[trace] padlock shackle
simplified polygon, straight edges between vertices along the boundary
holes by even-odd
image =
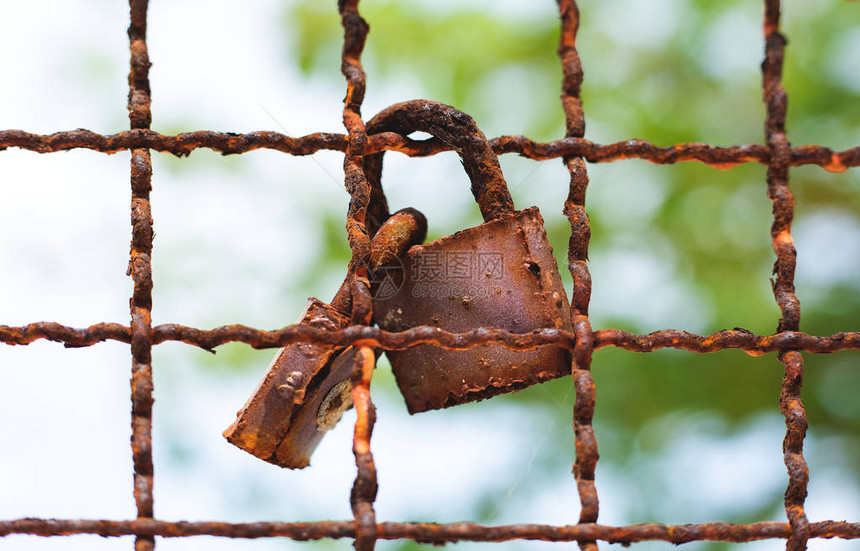
[[[369,259],[363,259],[368,270],[372,273],[392,260],[400,258],[410,247],[423,243],[427,233],[427,221],[424,215],[416,209],[407,207],[399,210],[388,217],[382,225],[376,229],[371,242],[371,251]],[[351,311],[352,292],[351,287],[352,274],[348,274],[329,305],[346,315]]]
[[[455,149],[460,156],[471,183],[471,190],[478,204],[484,221],[489,221],[514,212],[514,205],[498,160],[487,139],[469,115],[449,105],[427,100],[413,100],[390,106],[377,114],[365,125],[368,135],[384,132],[395,132],[405,136],[417,131],[427,132]],[[376,228],[388,217],[387,203],[381,186],[381,177],[383,152],[365,157],[365,174],[371,187],[370,202],[368,208],[369,230],[372,236]]]

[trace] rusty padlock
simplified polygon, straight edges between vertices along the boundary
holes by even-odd
[[[313,452],[326,432],[334,427],[344,412],[352,406],[350,377],[353,369],[354,348],[312,343],[292,343],[279,350],[256,390],[237,414],[237,419],[222,433],[229,442],[263,460],[287,468],[305,468]],[[426,218],[415,209],[403,209],[388,218],[377,232],[371,244],[371,256],[366,263],[370,274],[383,271],[390,263],[399,264],[398,258],[412,245],[423,242],[426,235]],[[311,297],[297,324],[333,331],[347,327],[350,322],[349,285],[352,279],[349,275],[330,305]]]
[[[395,132],[405,136],[422,130],[458,150],[485,223],[426,244],[411,247],[405,256],[399,292],[388,298],[374,298],[374,314],[380,329],[399,331],[422,325],[434,326],[452,332],[464,332],[481,327],[496,327],[516,333],[526,333],[539,328],[555,328],[571,331],[569,304],[537,206],[516,212],[497,158],[484,135],[469,115],[441,103],[419,100],[393,105],[375,116],[367,125],[368,133]],[[530,351],[512,351],[493,344],[460,351],[449,351],[434,345],[421,345],[400,351],[386,351],[410,414],[479,400],[570,374],[572,361],[568,351],[558,346],[544,346]],[[365,170],[372,187],[369,214],[387,211],[380,184],[382,153],[367,157]]]

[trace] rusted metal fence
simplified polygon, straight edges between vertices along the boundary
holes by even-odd
[[[131,151],[132,231],[129,271],[134,283],[130,324],[104,323],[81,329],[45,322],[19,327],[0,326],[0,342],[23,345],[45,338],[71,347],[89,346],[108,339],[129,343],[132,357],[132,442],[136,520],[84,520],[32,518],[0,521],[0,534],[135,536],[136,550],[154,549],[155,537],[220,536],[232,538],[286,537],[301,541],[328,538],[353,538],[357,549],[372,549],[377,540],[405,538],[423,542],[535,540],[577,541],[582,549],[596,549],[598,540],[616,543],[661,540],[676,543],[704,540],[739,542],[782,537],[791,551],[804,550],[810,538],[860,538],[860,522],[810,521],[803,510],[809,474],[802,452],[807,423],[800,392],[803,373],[803,354],[860,350],[860,331],[814,336],[799,332],[799,304],[794,290],[795,252],[790,232],[795,203],[788,182],[789,167],[811,164],[836,172],[860,165],[860,147],[837,152],[822,146],[791,147],[785,132],[786,96],[781,80],[786,41],[779,29],[780,0],[764,0],[765,59],[762,65],[762,91],[766,106],[765,143],[721,148],[705,144],[680,144],[662,148],[636,139],[603,146],[584,139],[584,117],[579,95],[584,73],[575,45],[580,15],[575,0],[558,0],[561,24],[562,104],[566,119],[565,138],[542,144],[521,136],[493,139],[495,153],[516,153],[535,160],[562,158],[570,172],[570,190],[564,209],[572,227],[567,259],[574,283],[571,310],[573,332],[545,329],[519,336],[493,327],[455,334],[424,326],[393,334],[359,323],[337,332],[296,325],[272,332],[234,325],[208,330],[169,324],[152,327],[152,215],[149,198],[152,180],[151,150],[182,156],[202,147],[232,155],[266,147],[293,155],[308,155],[324,149],[344,151],[345,183],[352,197],[347,224],[353,258],[362,258],[370,245],[363,219],[370,193],[362,166],[365,155],[391,149],[413,156],[431,155],[450,148],[439,140],[416,141],[394,133],[368,135],[360,112],[365,90],[365,76],[360,59],[369,27],[358,13],[358,0],[338,0],[344,35],[341,69],[348,85],[342,118],[348,134],[315,133],[296,139],[273,131],[238,134],[201,131],[168,136],[152,131],[146,35],[147,0],[130,0],[129,131],[104,136],[84,129],[41,136],[18,130],[0,131],[0,150],[15,147],[45,153],[84,147],[106,153]],[[357,346],[358,383],[353,391],[357,410],[353,447],[358,472],[351,496],[354,520],[292,523],[169,522],[155,519],[153,501],[152,420],[152,346],[167,341],[181,341],[207,350],[228,342],[243,342],[257,348],[270,348],[301,341]],[[374,415],[369,390],[375,348],[398,350],[428,342],[449,349],[465,349],[492,342],[520,351],[551,343],[572,350],[576,398],[573,412],[576,453],[575,474],[581,505],[580,524],[565,526],[532,525],[484,526],[467,523],[446,524],[378,522],[375,516],[376,474],[370,444]],[[764,522],[740,525],[713,523],[674,526],[649,524],[615,527],[598,524],[598,496],[593,477],[598,457],[592,422],[596,390],[590,371],[592,351],[608,345],[642,353],[668,347],[703,353],[735,348],[757,355],[775,351],[785,370],[779,402],[787,427],[783,448],[789,480],[784,498],[788,523]],[[767,191],[773,203],[772,243],[776,258],[772,290],[782,314],[775,334],[762,336],[738,329],[703,336],[670,329],[641,336],[613,329],[592,330],[588,316],[591,282],[586,261],[590,234],[584,199],[588,181],[586,162],[605,162],[638,157],[660,165],[694,160],[717,168],[756,161],[767,166]],[[353,287],[354,310],[369,309],[369,296],[359,280]]]

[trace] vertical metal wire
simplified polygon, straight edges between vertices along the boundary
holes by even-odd
[[[788,174],[791,157],[791,147],[785,131],[787,95],[781,81],[786,42],[779,30],[780,0],[766,0],[764,19],[765,57],[762,66],[762,84],[767,113],[765,124],[765,138],[772,155],[767,170],[768,195],[772,202],[774,219],[771,229],[772,243],[776,258],[772,283],[774,295],[781,312],[777,332],[799,330],[800,306],[795,293],[794,280],[796,253],[790,231],[794,210],[794,198],[788,183]],[[785,417],[787,430],[783,445],[784,459],[789,475],[789,481],[785,496],[785,507],[792,532],[785,546],[790,551],[804,550],[810,535],[809,523],[804,511],[809,473],[802,453],[807,424],[805,411],[800,395],[803,373],[803,360],[800,351],[781,351],[777,356],[785,368],[779,401],[781,410]]]
[[[361,107],[365,94],[366,78],[360,59],[369,29],[368,25],[358,12],[358,0],[339,0],[338,5],[344,30],[341,71],[347,82],[347,89],[344,101],[343,118],[344,125],[348,133],[348,142],[344,162],[345,185],[351,197],[347,220],[347,231],[354,264],[370,253],[370,240],[366,228],[365,221],[370,195],[370,188],[364,173],[363,162],[367,141],[366,129],[361,116]],[[353,270],[360,275],[366,275],[364,265],[353,266]]]
[[[588,180],[586,164],[582,157],[564,157],[570,176],[569,194],[564,207],[564,213],[568,218],[571,229],[568,251],[568,268],[572,276],[571,320],[577,338],[573,354],[572,376],[576,393],[573,416],[576,456],[573,470],[581,503],[580,523],[595,523],[598,517],[599,502],[594,480],[595,470],[598,457],[597,443],[592,424],[596,395],[596,390],[590,371],[591,358],[594,346],[592,329],[588,317],[591,288],[591,278],[587,263],[590,228],[587,214],[584,207]],[[566,137],[580,138],[584,136],[585,122],[580,96],[583,73],[581,62],[576,47],[576,39],[579,23],[579,11],[575,0],[558,0],[561,22],[561,33],[558,51],[562,64],[563,74],[561,99],[566,120]],[[584,551],[597,550],[596,541],[582,541],[579,547]]]
[[[352,286],[352,323],[370,324],[372,311],[365,266],[361,259],[369,258],[370,240],[366,225],[366,217],[370,196],[370,187],[364,172],[364,157],[368,136],[360,112],[365,92],[366,78],[360,59],[370,27],[358,12],[358,0],[339,0],[338,6],[344,31],[341,70],[347,81],[347,90],[344,102],[343,121],[348,133],[348,143],[344,161],[345,184],[351,198],[347,218],[347,230],[352,255],[349,272],[353,275]],[[350,501],[356,524],[355,550],[368,551],[374,549],[377,538],[376,516],[373,505],[377,492],[377,475],[370,446],[370,440],[375,419],[375,408],[370,397],[369,387],[375,364],[375,354],[371,348],[359,346],[356,355],[357,366],[352,394],[357,413],[353,442],[357,473],[352,490]]]
[[[354,547],[360,551],[373,549],[377,538],[377,528],[373,506],[377,491],[376,469],[370,447],[370,440],[376,417],[376,411],[370,397],[370,384],[375,367],[376,357],[372,348],[362,346],[357,348],[353,390],[352,395],[357,414],[354,432],[353,447],[358,473],[352,489],[350,501],[354,516],[357,522]]]
[[[149,149],[131,149],[131,212],[132,232],[129,271],[134,283],[134,290],[130,303],[132,336],[131,341],[132,363],[131,393],[132,401],[132,446],[134,473],[134,492],[138,518],[153,518],[152,407],[153,403],[151,354],[152,344],[151,310],[152,304],[152,279],[151,258],[153,234],[150,200],[152,166]],[[146,30],[147,0],[130,0],[130,26],[128,30],[131,58],[130,65],[128,106],[131,129],[148,129],[151,123],[150,96],[148,73],[150,65],[146,43]],[[151,551],[155,547],[154,536],[136,536],[135,545],[136,551]]]

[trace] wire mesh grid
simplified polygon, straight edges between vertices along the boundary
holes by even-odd
[[[21,346],[43,338],[72,347],[89,346],[108,339],[130,344],[132,359],[132,445],[137,519],[121,521],[30,518],[0,521],[0,534],[135,536],[135,549],[154,549],[155,537],[220,536],[231,538],[286,537],[302,541],[326,538],[352,538],[357,549],[372,549],[378,539],[405,539],[433,543],[464,541],[498,542],[512,540],[577,541],[582,549],[597,549],[597,540],[626,544],[650,539],[678,543],[706,540],[741,542],[771,538],[786,538],[788,550],[805,549],[810,538],[860,538],[860,522],[810,521],[803,510],[809,476],[802,449],[808,423],[800,394],[803,372],[802,352],[821,353],[860,349],[860,331],[814,336],[799,331],[799,304],[794,290],[795,252],[790,231],[795,202],[788,184],[789,167],[810,164],[836,172],[860,165],[860,146],[838,152],[817,144],[791,148],[785,131],[786,93],[781,81],[786,40],[780,32],[780,0],[764,0],[765,57],[762,66],[762,92],[766,106],[765,143],[726,147],[698,143],[659,147],[637,139],[603,146],[584,139],[584,116],[579,94],[584,74],[576,47],[579,13],[575,0],[558,0],[561,31],[558,53],[563,69],[562,104],[566,119],[566,137],[544,144],[522,136],[491,139],[495,153],[515,153],[533,160],[562,158],[570,173],[570,187],[564,210],[572,227],[567,260],[574,284],[571,302],[572,332],[544,329],[521,335],[490,327],[457,334],[422,326],[393,334],[361,323],[336,332],[296,325],[270,332],[233,324],[208,331],[169,323],[152,327],[152,214],[149,201],[152,173],[151,150],[182,156],[202,147],[230,155],[263,148],[304,156],[326,149],[344,152],[345,183],[352,196],[347,222],[352,258],[360,258],[370,247],[364,219],[370,191],[363,169],[364,156],[391,149],[413,156],[426,156],[451,149],[440,140],[417,141],[392,132],[368,135],[360,111],[365,93],[365,75],[360,59],[369,28],[358,12],[358,0],[339,0],[338,7],[344,31],[341,69],[348,85],[342,118],[348,134],[317,133],[297,138],[274,132],[224,133],[205,131],[166,135],[152,131],[146,36],[148,0],[130,0],[129,131],[104,136],[84,129],[42,136],[18,130],[0,131],[0,150],[13,147],[44,153],[83,148],[108,153],[131,151],[132,231],[129,273],[134,282],[130,324],[102,323],[81,329],[43,321],[20,327],[0,326],[0,341]],[[357,473],[351,496],[353,521],[232,523],[218,522],[173,522],[155,519],[153,503],[152,418],[152,346],[168,341],[178,341],[209,350],[227,342],[242,342],[257,348],[279,347],[297,341],[357,346],[356,365],[360,380],[353,391],[357,412],[353,443]],[[493,342],[517,351],[554,343],[573,352],[572,374],[576,395],[573,414],[576,454],[574,470],[581,506],[579,524],[564,526],[534,525],[485,526],[471,523],[442,524],[377,522],[373,505],[378,484],[370,443],[375,413],[368,389],[375,364],[374,349],[401,350],[425,342],[456,351]],[[784,502],[788,523],[760,522],[749,524],[710,523],[682,525],[646,524],[613,527],[598,524],[598,496],[593,477],[599,454],[592,424],[596,390],[590,371],[592,352],[603,347],[617,347],[640,353],[672,347],[702,354],[736,347],[754,356],[774,351],[785,369],[779,401],[787,428],[782,450],[789,478]],[[772,287],[781,315],[775,334],[757,335],[742,329],[726,330],[705,336],[671,329],[640,335],[613,329],[592,330],[588,316],[591,282],[587,261],[590,230],[585,207],[588,162],[607,162],[638,157],[662,165],[694,160],[717,168],[752,162],[767,165],[767,192],[773,204],[772,243],[776,258]],[[369,309],[367,289],[358,282],[352,286],[354,304]]]

